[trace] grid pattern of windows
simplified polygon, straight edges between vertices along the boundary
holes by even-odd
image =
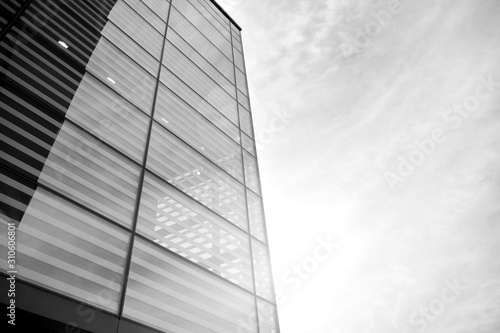
[[[7,222],[15,222],[18,234],[19,278],[50,291],[83,302],[140,325],[171,333],[248,331],[258,333],[279,331],[272,283],[256,153],[240,31],[216,3],[208,0],[104,0],[99,2],[54,0],[14,0],[0,5],[0,66],[1,148],[0,265],[7,272]],[[249,329],[247,315],[251,313],[258,313]]]

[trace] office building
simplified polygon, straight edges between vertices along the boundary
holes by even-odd
[[[5,307],[15,300],[15,328],[35,329],[39,332],[131,332],[208,333],[279,332],[246,75],[240,28],[213,0],[8,0],[0,2],[1,216],[1,301]],[[14,282],[15,296],[7,293]],[[15,281],[6,278],[15,275]]]

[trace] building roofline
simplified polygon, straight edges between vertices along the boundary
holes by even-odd
[[[230,15],[214,0],[209,0],[231,21],[231,23],[241,31],[242,29]]]

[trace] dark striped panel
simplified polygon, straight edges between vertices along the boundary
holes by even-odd
[[[107,17],[116,0],[107,0],[96,2],[81,0],[68,1],[58,0],[48,1],[34,0],[3,36],[0,42],[0,102],[1,116],[0,132],[1,198],[2,212],[9,218],[20,221],[33,193],[37,186],[38,178],[53,144],[64,121],[64,116],[81,81],[88,61],[100,37],[100,32],[107,21]],[[0,26],[7,26],[24,2],[12,0],[0,5],[1,15]]]

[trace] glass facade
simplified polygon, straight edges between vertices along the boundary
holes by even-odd
[[[8,260],[7,234],[11,224],[16,226],[16,270],[19,326],[25,317],[43,333],[69,326],[88,332],[242,333],[279,333],[269,254],[240,28],[214,1],[206,0],[8,0],[0,3],[0,77],[1,139],[0,274],[6,277],[12,269]],[[85,317],[85,309],[92,309],[92,316]],[[4,292],[0,302],[9,303]]]

